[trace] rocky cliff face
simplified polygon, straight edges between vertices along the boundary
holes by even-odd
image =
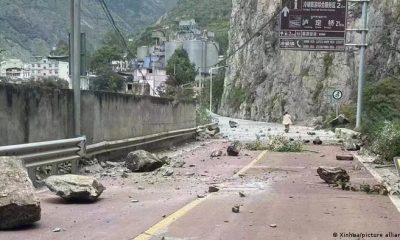
[[[265,28],[247,45],[231,57],[228,62],[229,68],[226,75],[225,86],[220,113],[224,115],[258,120],[277,121],[281,118],[283,111],[288,111],[299,121],[304,121],[312,117],[324,114],[334,109],[331,103],[331,96],[333,89],[341,89],[344,93],[343,103],[349,102],[356,99],[356,94],[358,74],[358,49],[349,47],[346,51],[338,53],[282,51],[278,49],[279,41],[278,37],[279,23],[277,17]],[[369,26],[370,30],[368,38],[369,46],[367,52],[367,79],[373,82],[397,74],[398,70],[399,50],[399,23],[400,3],[396,0],[383,0],[381,1],[371,1],[369,9]],[[234,51],[248,39],[280,9],[280,0],[233,0],[233,10],[231,19],[230,42],[230,52]],[[349,4],[348,28],[360,27],[361,5],[357,4]],[[349,43],[359,42],[360,35],[356,33],[347,35]]]

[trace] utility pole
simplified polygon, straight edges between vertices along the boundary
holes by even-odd
[[[71,45],[70,53],[71,51],[71,56],[70,60],[72,81],[73,85],[74,97],[74,132],[75,136],[81,136],[81,95],[80,91],[81,59],[81,28],[80,24],[81,20],[80,12],[81,6],[81,0],[70,0],[71,12],[71,35],[70,39]]]
[[[358,95],[357,106],[356,125],[356,129],[360,129],[361,127],[362,120],[363,102],[363,93],[365,77],[365,53],[367,45],[367,41],[366,37],[368,29],[368,4],[369,0],[361,0],[362,2],[362,30],[361,28],[362,35],[361,37],[360,56],[359,77],[358,82]]]

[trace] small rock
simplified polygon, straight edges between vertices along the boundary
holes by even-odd
[[[270,224],[271,229],[272,228],[276,228],[277,226],[277,224]]]
[[[241,148],[241,143],[238,141],[236,141],[230,145],[227,149],[228,156],[238,156],[240,152]]]
[[[198,194],[197,197],[200,198],[205,198],[205,195]]]
[[[213,151],[211,154],[211,156],[212,158],[217,157],[219,157],[223,155],[223,152],[220,150],[216,150],[218,151]]]
[[[185,176],[190,177],[190,176],[194,176],[196,174],[193,172],[189,172],[185,173]]]
[[[307,135],[314,136],[317,134],[314,132],[307,132]]]
[[[190,168],[196,167],[196,165],[194,164],[189,165]]]
[[[209,186],[209,193],[211,193],[218,192],[220,189],[218,187],[214,186]]]
[[[237,213],[241,212],[240,211],[240,205],[234,205],[236,206],[232,207],[232,212]]]
[[[183,161],[177,161],[173,163],[172,166],[174,168],[181,168],[187,163]]]
[[[141,186],[140,187],[139,185],[138,190],[145,190],[145,188]]]
[[[138,203],[140,201],[138,200],[131,200],[132,203]]]
[[[347,171],[339,167],[319,167],[317,170],[317,172],[321,179],[330,184],[335,184],[338,182],[348,182],[350,181],[350,177],[347,173]]]
[[[61,230],[61,228],[55,228],[51,231],[54,232],[60,232]]]
[[[316,145],[322,145],[322,143],[323,143],[319,137],[317,137],[313,140],[313,144]]]
[[[243,192],[239,192],[239,196],[242,197],[246,197],[246,196]]]
[[[230,120],[229,123],[230,127],[233,128],[237,128],[238,127],[238,123],[234,121]]]
[[[338,154],[337,156],[336,154],[336,159],[340,161],[352,161],[354,160],[354,156],[349,154]]]

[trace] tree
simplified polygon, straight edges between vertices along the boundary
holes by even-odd
[[[96,72],[103,68],[108,68],[111,62],[112,61],[117,60],[121,60],[125,57],[124,56],[126,53],[120,38],[116,33],[112,32],[111,32],[107,34],[103,40],[103,46],[95,51],[91,57],[90,56],[89,66],[91,70]]]
[[[90,90],[105,91],[118,92],[122,90],[123,90],[124,84],[124,78],[111,70],[110,67],[105,67],[103,68],[98,70],[97,75],[98,73],[98,76],[94,78],[90,79]]]
[[[175,52],[168,61],[166,70],[168,75],[170,76],[168,80],[169,80],[170,85],[174,84],[177,85],[181,85],[195,81],[196,73],[195,64],[191,63],[187,53],[184,49],[177,49]]]
[[[68,81],[65,80],[54,76],[49,76],[51,77],[42,77],[36,80],[32,78],[28,81],[23,83],[24,85],[41,87],[57,89],[69,89],[69,85]]]

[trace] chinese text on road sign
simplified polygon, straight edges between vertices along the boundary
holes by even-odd
[[[280,48],[288,50],[325,51],[345,51],[346,25],[347,0],[283,0],[280,18]]]

